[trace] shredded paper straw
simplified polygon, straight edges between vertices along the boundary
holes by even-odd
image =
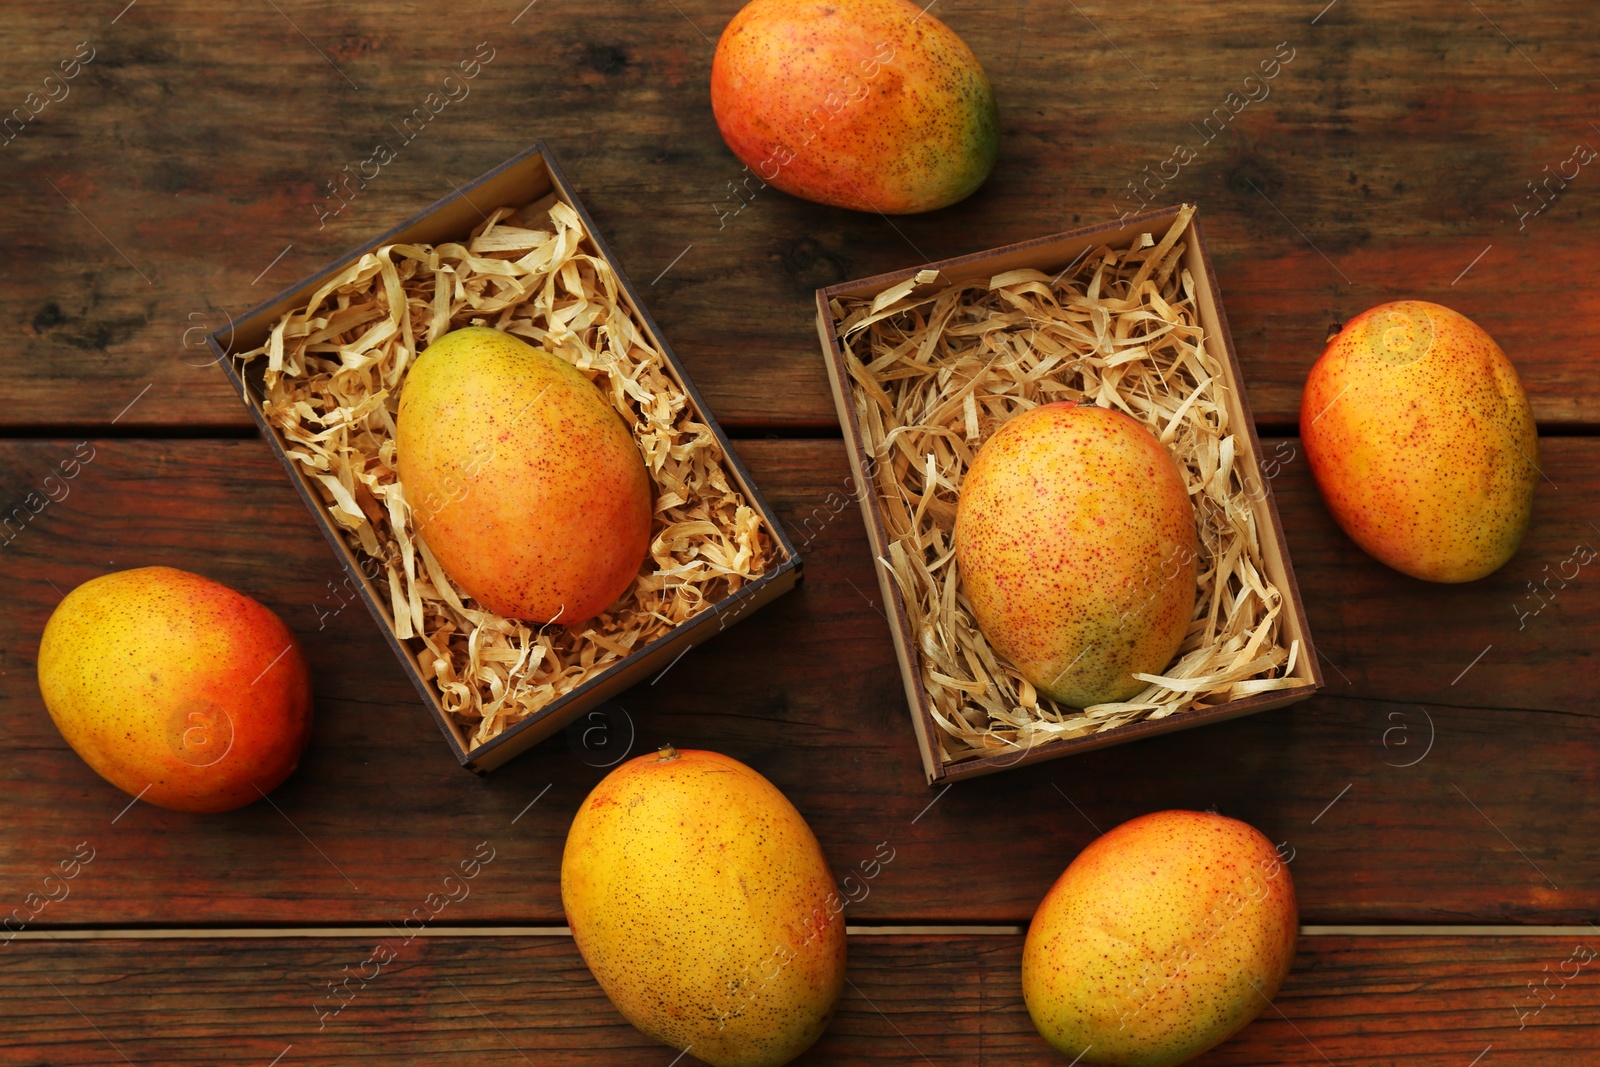
[[[265,361],[263,413],[287,443],[288,454],[316,487],[331,517],[391,610],[397,634],[475,748],[765,573],[774,562],[774,538],[740,490],[720,446],[627,302],[616,274],[589,242],[577,212],[552,196],[524,209],[496,209],[463,244],[392,244],[368,253],[319,287],[305,306],[280,318],[263,346],[236,357],[241,365]],[[642,572],[623,596],[579,632],[560,625],[532,625],[486,611],[449,579],[414,528],[412,512],[398,477],[393,436],[403,377],[418,352],[447,332],[470,324],[500,329],[571,362],[597,385],[635,434],[656,494],[652,542]]]
[[[866,461],[889,538],[887,566],[907,606],[945,762],[1018,751],[1057,737],[1082,736],[1145,719],[1158,719],[1305,682],[1294,676],[1300,646],[1279,633],[1285,597],[1266,572],[1250,493],[1261,491],[1244,428],[1230,426],[1224,366],[1204,346],[1191,273],[1181,267],[1192,207],[1185,206],[1161,240],[1146,232],[1125,249],[1099,245],[1057,277],[1027,268],[964,284],[937,286],[938,272],[927,269],[870,299],[835,299],[830,307],[852,384],[852,399],[865,441]],[[1161,675],[1136,675],[1149,686],[1128,701],[1073,709],[1046,699],[991,647],[973,622],[954,556],[953,524],[963,476],[990,433],[1022,411],[1054,401],[1087,401],[1126,412],[1151,430],[1175,457],[1194,506],[1200,550],[1198,594],[1191,623],[1176,659]]]

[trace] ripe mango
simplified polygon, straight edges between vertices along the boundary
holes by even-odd
[[[1537,432],[1530,407],[1514,367],[1492,338],[1468,318],[1435,303],[1408,300],[1379,305],[1355,317],[1334,337],[1310,372],[1301,400],[1300,429],[1311,469],[1328,509],[1344,531],[1368,554],[1405,575],[1436,582],[1466,582],[1488,575],[1512,558],[1528,529],[1539,474]]]
[[[400,400],[395,439],[400,479],[418,531],[447,574],[486,609],[505,616],[577,626],[599,613],[625,592],[639,571],[649,545],[654,491],[633,433],[599,390],[571,363],[498,330],[470,326],[446,334],[426,348],[407,373]]]
[[[1166,811],[1135,818],[1093,841],[1069,866],[1039,905],[1026,936],[1021,970],[1024,999],[1036,1027],[1052,1046],[1078,1063],[1134,1067],[1169,1067],[1191,1059],[1242,1029],[1268,1005],[1290,970],[1299,926],[1293,881],[1271,842],[1248,824],[1208,812]]]
[[[797,1057],[824,1032],[843,989],[846,951],[842,910],[826,860],[809,826],[781,792],[751,768],[719,753],[665,748],[623,764],[602,780],[580,807],[565,844],[561,875],[563,906],[577,946],[598,982],[624,1017],[645,1034],[716,1067],[775,1067]]]
[[[94,771],[123,791],[161,807],[190,812],[220,812],[254,802],[288,778],[309,740],[312,708],[308,669],[297,641],[276,614],[252,598],[202,576],[167,567],[148,567],[105,574],[72,589],[56,608],[44,629],[37,660],[38,681],[46,707],[65,740]]]
[[[1146,686],[1133,673],[1158,673],[1168,665],[1181,644],[1193,613],[1197,589],[1198,547],[1193,510],[1181,475],[1169,451],[1135,419],[1112,409],[1061,402],[1044,405],[1012,418],[986,441],[962,480],[955,529],[955,550],[964,589],[981,632],[1043,695],[1074,708],[1127,699]]]
[[[892,214],[928,211],[958,202],[979,188],[991,170],[998,154],[998,114],[990,81],[973,53],[955,32],[910,0],[754,0],[737,13],[721,35],[712,64],[711,99],[716,122],[727,144],[759,181],[821,204]]]

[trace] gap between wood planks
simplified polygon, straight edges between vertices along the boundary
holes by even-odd
[[[325,927],[133,928],[33,930],[13,933],[12,940],[65,941],[115,939],[138,940],[171,940],[284,939],[295,938],[362,939],[386,935],[392,927],[374,925]],[[1409,937],[1546,937],[1594,934],[1594,925],[1506,925],[1464,924],[1456,925],[1302,925],[1299,930],[1300,936]],[[1022,924],[864,924],[846,926],[847,935],[858,937],[965,936],[1019,937],[1027,930]],[[553,925],[522,926],[432,926],[416,931],[413,936],[429,938],[570,937],[570,927]]]

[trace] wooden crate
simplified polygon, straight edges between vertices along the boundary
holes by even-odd
[[[1251,494],[1268,576],[1285,595],[1283,623],[1288,638],[1302,644],[1294,676],[1304,684],[1235,699],[1220,705],[1132,723],[1083,736],[1041,742],[1016,753],[971,757],[947,763],[942,758],[931,699],[922,681],[922,659],[906,603],[886,566],[875,567],[884,603],[890,607],[889,623],[928,784],[932,785],[1083,752],[1283,706],[1309,697],[1323,685],[1322,677],[1272,493]],[[937,270],[939,286],[989,278],[1007,271],[1029,267],[1046,273],[1060,272],[1100,243],[1122,248],[1143,233],[1164,234],[1179,213],[1177,206],[1115,221],[816,290],[817,323],[830,382],[874,558],[888,559],[889,540],[878,495],[870,489],[863,432],[856,414],[849,374],[829,305],[836,298],[870,298],[924,270]],[[1242,427],[1237,464],[1248,470],[1259,470],[1261,450],[1242,384],[1242,376],[1220,300],[1219,289],[1196,214],[1183,235],[1186,246],[1183,262],[1196,283],[1196,303],[1208,350],[1226,369],[1225,395],[1231,424]]]
[[[688,650],[794,586],[802,573],[800,557],[776,516],[763,499],[730,444],[549,152],[541,143],[534,145],[397,227],[377,237],[257,307],[229,327],[210,334],[207,343],[330,542],[462,767],[484,774],[576,720],[581,714],[661,671]],[[525,206],[553,194],[576,211],[588,233],[593,252],[608,261],[640,326],[666,358],[669,373],[685,391],[699,420],[710,428],[725,455],[725,466],[752,507],[758,511],[777,551],[768,572],[616,663],[600,675],[549,704],[482,745],[471,747],[461,726],[445,712],[436,687],[417,670],[415,655],[423,648],[420,638],[398,639],[387,596],[375,589],[329,514],[320,492],[286,454],[285,442],[261,411],[262,360],[251,363],[242,374],[229,355],[259,347],[278,318],[303,305],[317,287],[366,253],[390,243],[437,243],[464,239],[482,218],[480,207]]]

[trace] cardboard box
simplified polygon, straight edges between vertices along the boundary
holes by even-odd
[[[1158,720],[1143,720],[1081,736],[1048,740],[1014,752],[944,762],[940,747],[940,731],[923,678],[923,664],[912,619],[900,589],[885,564],[876,567],[881,593],[890,609],[889,624],[929,785],[975,776],[1280,707],[1310,697],[1323,683],[1273,496],[1266,491],[1251,499],[1266,572],[1284,596],[1283,634],[1301,643],[1291,687],[1240,697],[1210,708],[1183,711]],[[1163,236],[1180,214],[1178,207],[1132,216],[1126,220],[1054,235],[861,280],[844,282],[817,291],[818,331],[874,558],[888,559],[889,537],[879,496],[868,476],[867,446],[854,404],[852,383],[829,303],[837,298],[871,298],[927,269],[938,271],[937,286],[989,278],[1024,267],[1056,275],[1099,244],[1125,248],[1145,233]],[[1225,369],[1225,404],[1241,451],[1234,464],[1259,471],[1261,451],[1197,215],[1188,222],[1182,266],[1190,272],[1196,287],[1195,306],[1204,329],[1206,350]]]
[[[207,338],[212,351],[322,529],[462,766],[483,774],[566,726],[585,712],[626,689],[659,673],[685,652],[795,585],[800,576],[800,558],[780,523],[761,496],[723,433],[546,148],[537,143],[401,225],[347,254],[316,275],[294,285]],[[609,667],[606,671],[475,748],[461,726],[445,712],[435,685],[420,674],[415,657],[422,647],[420,638],[398,639],[387,596],[375,588],[327,511],[321,488],[312,484],[286,453],[284,439],[261,413],[262,360],[253,362],[242,374],[228,355],[258,348],[281,316],[304,305],[322,283],[370,251],[390,243],[440,243],[465,239],[482,217],[481,209],[528,205],[552,195],[578,212],[595,252],[612,266],[639,325],[666,358],[670,373],[687,394],[699,420],[710,427],[724,453],[729,472],[771,536],[775,557],[765,574]]]

